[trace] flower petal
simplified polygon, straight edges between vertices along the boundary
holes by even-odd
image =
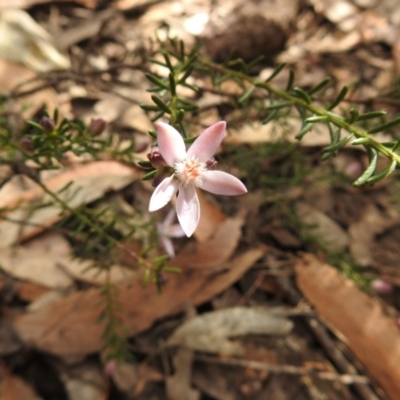
[[[183,160],[186,156],[186,149],[185,144],[181,135],[176,129],[171,126],[167,124],[162,122],[157,122],[157,140],[159,149],[162,156],[168,165],[172,167],[174,166],[175,162]]]
[[[172,175],[171,177],[165,178],[157,187],[154,191],[150,200],[149,207],[149,212],[155,211],[163,207],[170,201],[177,191],[179,187],[179,183]]]
[[[202,189],[218,195],[227,195],[231,196],[236,195],[247,193],[247,190],[243,183],[237,178],[230,174],[226,173],[222,171],[208,171],[203,174],[201,185],[199,187]]]
[[[182,237],[186,234],[185,233],[182,228],[181,225],[178,224],[174,224],[169,227],[167,234],[169,237],[178,238]]]
[[[178,219],[183,230],[188,237],[192,235],[196,229],[199,221],[200,215],[200,207],[198,198],[194,186],[189,185],[185,187],[180,187],[176,206]]]
[[[170,258],[174,258],[175,257],[175,253],[173,244],[171,240],[167,237],[166,238],[165,236],[160,238],[162,244],[167,254],[168,254]]]
[[[226,128],[226,121],[221,121],[212,125],[201,133],[200,135],[190,147],[187,153],[188,157],[194,156],[201,162],[205,162],[211,158],[215,153],[218,149],[224,137]]]
[[[175,208],[171,208],[167,214],[163,222],[162,221],[162,225],[164,228],[164,232],[168,232],[168,231],[170,227],[173,223],[176,217],[176,212]]]

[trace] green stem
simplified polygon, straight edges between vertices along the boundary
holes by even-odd
[[[134,252],[128,249],[120,243],[113,237],[107,233],[100,227],[95,223],[90,220],[87,216],[83,214],[78,210],[71,207],[63,200],[58,196],[46,187],[46,185],[39,181],[35,182],[40,186],[45,193],[52,197],[52,199],[62,206],[63,209],[68,211],[82,221],[94,231],[114,245],[123,251],[145,268],[145,269],[154,270],[154,266],[148,261]]]
[[[358,138],[366,138],[369,142],[369,146],[373,148],[388,158],[389,160],[394,161],[400,166],[400,156],[371,137],[368,132],[349,123],[341,116],[337,114],[314,105],[283,90],[277,88],[266,82],[260,81],[255,78],[249,76],[242,72],[233,70],[205,59],[198,59],[198,61],[202,66],[212,70],[218,71],[228,76],[238,78],[255,86],[263,88],[269,92],[274,94],[278,97],[309,111],[315,115],[326,118],[326,122],[330,122],[336,126],[345,130]]]

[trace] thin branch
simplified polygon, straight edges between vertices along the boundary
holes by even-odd
[[[261,371],[294,375],[311,375],[323,380],[336,381],[346,384],[369,384],[370,382],[368,377],[360,375],[348,374],[338,374],[334,372],[330,372],[320,371],[310,368],[291,365],[279,365],[250,360],[234,359],[222,359],[209,356],[197,355],[195,360],[216,364],[225,365],[243,368],[248,368]]]

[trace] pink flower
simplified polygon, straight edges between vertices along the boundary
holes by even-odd
[[[173,244],[171,238],[178,238],[184,236],[185,234],[182,228],[179,224],[173,224],[176,215],[176,211],[172,208],[168,213],[166,217],[163,222],[157,225],[157,229],[160,240],[166,252],[171,258],[175,257],[175,253]]]
[[[199,202],[195,187],[220,195],[238,195],[246,193],[247,189],[239,179],[225,172],[209,169],[209,162],[219,147],[224,137],[227,123],[221,120],[203,131],[187,151],[182,137],[176,129],[169,125],[161,122],[157,123],[157,138],[159,150],[164,160],[174,171],[173,175],[164,179],[156,188],[150,200],[149,211],[155,211],[165,206],[179,190],[176,204],[177,216],[183,230],[188,237],[192,235],[198,225],[200,214]]]

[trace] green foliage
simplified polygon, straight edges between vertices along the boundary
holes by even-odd
[[[279,140],[271,143],[262,143],[255,146],[233,146],[235,145],[226,146],[226,153],[231,161],[246,178],[246,185],[249,190],[262,189],[268,191],[273,191],[290,185],[294,186],[299,185],[310,175],[311,169],[306,162],[307,155],[301,152],[297,144]]]
[[[102,302],[102,311],[98,318],[98,323],[104,324],[104,328],[102,336],[103,340],[103,352],[106,360],[114,360],[118,362],[128,361],[132,359],[129,342],[128,341],[129,332],[123,323],[121,315],[123,311],[121,303],[119,301],[119,293],[117,288],[108,279],[105,284],[101,286],[100,291]]]
[[[274,86],[271,82],[285,68],[280,64],[264,82],[250,75],[251,70],[259,59],[247,64],[241,59],[227,61],[221,65],[199,57],[196,48],[186,55],[183,43],[173,40],[162,44],[161,56],[164,60],[155,57],[150,61],[169,70],[168,76],[160,77],[149,72],[145,75],[155,86],[149,90],[158,94],[151,96],[155,105],[142,105],[143,109],[153,112],[154,121],[167,114],[171,124],[180,129],[184,137],[188,137],[183,121],[187,112],[197,112],[197,107],[195,103],[179,96],[179,84],[197,92],[197,87],[188,82],[193,73],[211,76],[215,91],[231,98],[231,105],[249,115],[253,111],[262,123],[266,124],[283,117],[294,116],[296,112],[302,121],[302,126],[296,137],[299,141],[313,129],[316,123],[326,123],[329,127],[331,143],[322,150],[322,160],[334,157],[341,148],[349,144],[365,147],[370,155],[370,164],[363,175],[353,183],[356,186],[375,183],[391,174],[400,163],[400,157],[397,151],[400,141],[381,143],[374,139],[373,134],[382,131],[389,131],[400,124],[400,116],[390,120],[382,121],[386,113],[382,111],[374,111],[361,113],[355,108],[350,109],[348,116],[343,116],[333,111],[339,108],[350,88],[345,85],[331,102],[319,100],[318,95],[330,87],[332,80],[328,77],[317,83],[309,90],[293,86],[294,74],[291,70],[285,91]],[[224,93],[221,84],[230,80],[242,89],[242,94],[238,96]],[[376,169],[376,161],[379,156],[388,158],[388,166],[381,171]],[[325,107],[319,105],[325,103]]]

